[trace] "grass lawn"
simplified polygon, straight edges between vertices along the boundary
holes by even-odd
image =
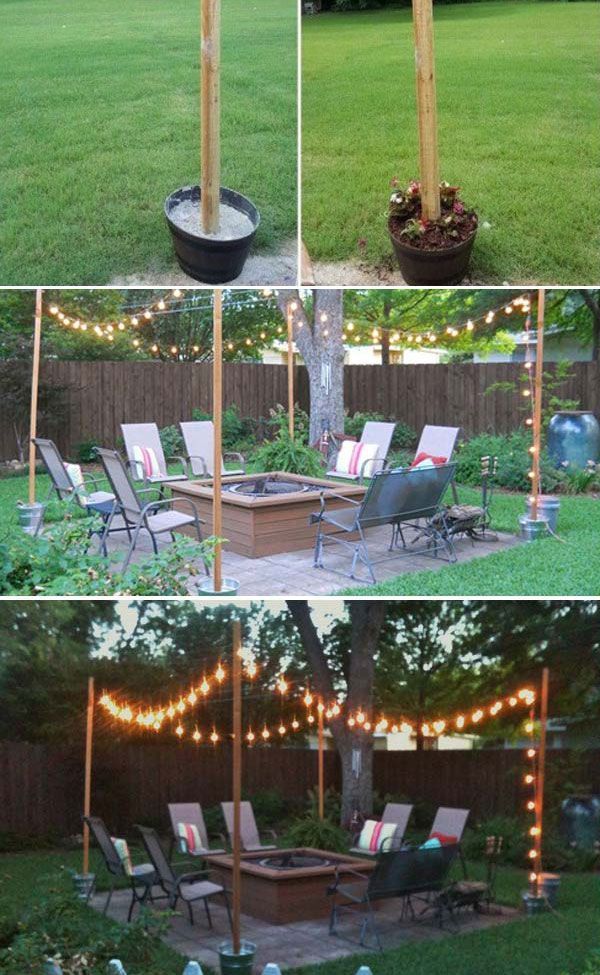
[[[597,163],[600,153],[600,141],[596,38],[600,29],[600,6],[587,2],[501,2],[435,6],[435,28],[441,177],[462,187],[462,197],[480,213],[480,227],[472,263],[473,278],[484,283],[575,283],[597,279],[600,251],[595,200],[600,193]],[[303,18],[303,237],[313,259],[344,261],[358,256],[357,241],[366,237],[365,260],[377,264],[391,256],[385,216],[391,177],[405,183],[419,175],[412,28],[409,8]]]
[[[0,0],[0,111],[3,121],[0,161],[3,185],[0,279],[2,285],[58,285],[105,284],[115,277],[140,272],[163,272],[174,265],[174,257],[163,213],[164,200],[173,189],[199,180],[199,4],[176,0],[164,5],[152,0],[84,0]],[[222,6],[222,182],[250,197],[262,212],[257,247],[269,251],[296,232],[296,9],[291,0],[261,0],[260,5],[230,0]]]
[[[592,496],[561,496],[561,508],[559,516],[559,534],[563,542],[551,537],[533,544],[524,544],[466,563],[458,562],[440,569],[410,573],[378,585],[345,590],[349,595],[414,596],[600,596],[600,500]],[[18,531],[16,502],[27,498],[27,478],[20,476],[0,479],[0,541],[8,534]],[[496,492],[492,504],[493,528],[515,534],[518,527],[518,517],[525,509],[524,495]],[[478,503],[481,495],[477,490],[459,486],[459,499],[466,503]],[[47,476],[41,473],[36,480],[38,499],[45,498],[49,483]],[[46,522],[62,516],[62,507],[53,501],[47,511]]]
[[[354,956],[350,966],[348,959],[296,969],[304,975],[351,975],[361,963],[369,965],[374,975],[392,975],[403,970],[414,975],[437,975],[441,972],[459,971],[461,975],[507,975],[561,975],[568,972],[577,975],[582,972],[585,959],[592,950],[600,946],[600,934],[597,921],[598,877],[591,874],[565,874],[562,879],[559,914],[520,920],[492,929],[458,937],[449,935],[441,940],[410,944],[380,954],[374,951]],[[0,915],[10,922],[17,919],[40,891],[40,878],[49,877],[63,866],[80,868],[80,853],[48,852],[5,855],[0,857]],[[502,867],[498,879],[498,900],[517,907],[524,884],[525,871]],[[164,975],[180,975],[183,966],[181,957],[166,947],[159,960]],[[113,923],[88,910],[87,924],[96,931],[110,928]],[[475,877],[481,875],[481,864],[469,864],[469,875]],[[284,958],[274,960],[285,965]]]
[[[530,544],[525,544],[463,564],[459,562],[441,569],[406,574],[376,586],[347,590],[353,595],[360,594],[390,596],[402,595],[425,596],[598,596],[600,592],[600,502],[597,498],[561,496],[558,530],[562,542],[552,537]],[[525,495],[496,492],[492,503],[493,529],[515,533],[518,526],[518,516],[525,511]],[[477,504],[480,500],[480,492],[459,486],[459,497],[462,502]]]

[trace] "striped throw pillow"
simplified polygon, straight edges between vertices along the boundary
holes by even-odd
[[[375,444],[358,443],[351,441],[344,441],[341,446],[336,461],[336,472],[340,474],[346,474],[350,476],[356,476],[360,475],[363,465],[366,461],[370,461],[377,457],[379,446]],[[366,469],[367,474],[372,473],[373,465],[368,465]]]
[[[131,876],[133,871],[132,863],[127,841],[122,838],[111,837],[112,841],[114,845],[124,870],[127,876]]]
[[[198,829],[194,824],[182,823],[177,823],[178,834],[181,839],[180,846],[181,852],[186,853],[195,854],[203,852],[204,848],[201,841]]]
[[[373,853],[379,851],[385,841],[392,839],[397,829],[397,824],[393,823],[385,823],[372,820],[366,820],[358,840],[358,848]]]
[[[160,468],[155,452],[152,448],[139,445],[133,445],[132,450],[135,474],[136,479],[141,480],[148,478],[162,474]]]

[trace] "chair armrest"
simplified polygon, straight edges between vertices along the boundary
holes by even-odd
[[[202,477],[208,477],[208,471],[205,459],[202,455],[187,455],[187,461],[191,471],[191,461],[199,461],[202,466]]]
[[[140,463],[139,461],[133,461],[127,458],[124,463],[126,469],[134,482],[141,482],[147,485],[149,482],[144,472],[141,478],[137,476],[137,468]]]
[[[181,465],[182,471],[187,477],[188,471],[187,463],[185,458],[179,455],[173,455],[173,456],[166,458],[166,462],[175,461]]]
[[[359,483],[362,483],[363,479],[365,476],[365,471],[368,466],[376,463],[381,464],[380,470],[382,471],[386,469],[386,466],[389,466],[385,458],[381,457],[376,457],[365,460],[361,466],[359,474]]]
[[[182,874],[176,877],[178,889],[182,884],[189,883],[193,883],[200,880],[206,880],[209,873],[208,869]]]
[[[99,485],[103,479],[99,476],[86,472],[82,472],[82,475],[84,483],[90,482],[96,490]]]
[[[269,834],[274,841],[277,841],[278,837],[278,835],[274,829],[270,829],[268,828],[264,830],[263,829],[264,834]]]
[[[148,502],[143,506],[140,517],[145,517],[149,510],[161,507],[172,506],[176,503],[181,504],[186,504],[191,507],[194,514],[197,518],[200,524],[205,524],[204,520],[198,517],[196,507],[191,499],[183,497],[175,498],[171,498]]]
[[[239,464],[245,472],[245,460],[242,454],[238,452],[234,451],[228,451],[223,454],[224,461],[227,458],[232,458],[236,459]]]

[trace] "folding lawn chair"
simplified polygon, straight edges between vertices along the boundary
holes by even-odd
[[[212,478],[214,473],[214,423],[210,421],[187,421],[179,423],[186,450],[186,460],[192,475],[204,478]],[[230,451],[222,454],[221,471],[223,475],[232,476],[245,474],[245,464],[244,457],[239,453]],[[236,469],[227,470],[224,463],[227,458],[235,459],[240,466]]]
[[[120,514],[130,535],[130,544],[122,568],[123,572],[128,565],[142,529],[146,530],[150,536],[154,552],[158,553],[157,537],[165,533],[170,535],[173,542],[175,530],[187,526],[195,526],[198,542],[202,541],[201,521],[191,499],[181,498],[176,501],[192,510],[189,515],[173,508],[176,502],[173,498],[142,502],[133,484],[125,466],[118,452],[104,448],[97,448],[97,452],[115,494],[116,504],[105,526],[103,540],[109,532],[115,514]],[[204,562],[207,575],[209,566]]]
[[[102,818],[91,816],[82,818],[87,824],[99,847],[107,870],[111,878],[111,884],[103,910],[103,915],[107,912],[117,880],[123,877],[129,879],[132,895],[127,920],[130,921],[135,903],[142,905],[148,900],[153,901],[152,887],[156,882],[156,873],[151,863],[144,863],[133,866],[124,841],[112,838]],[[123,848],[119,853],[119,846]]]
[[[430,832],[429,839],[439,839],[442,844],[457,844],[464,875],[466,878],[466,864],[462,853],[461,842],[468,818],[471,810],[449,807],[438,807]]]
[[[334,468],[326,472],[328,477],[337,477],[361,482],[364,478],[384,469],[391,442],[396,424],[387,422],[367,421],[364,426],[360,439],[357,443],[348,439],[343,440],[337,453]]]
[[[37,450],[51,481],[50,490],[43,504],[44,511],[54,493],[60,501],[75,504],[89,514],[98,514],[104,523],[108,520],[115,504],[115,494],[103,490],[98,487],[99,479],[93,475],[83,472],[79,465],[66,463],[52,440],[41,438],[31,438]],[[38,535],[42,525],[41,519],[36,531]],[[116,531],[123,529],[112,529]]]
[[[176,845],[181,852],[191,856],[204,857],[207,853],[218,854],[225,854],[225,849],[210,849],[208,836],[201,805],[197,803],[169,803],[168,808],[173,834],[170,855]]]
[[[396,849],[401,847],[406,830],[413,808],[413,804],[387,803],[383,811],[381,818],[381,822],[385,824],[396,824],[396,829],[386,849]],[[359,833],[354,838],[352,846],[348,852],[371,856],[377,855],[377,850],[366,849],[357,845]]]
[[[199,901],[203,902],[209,927],[213,928],[209,904],[209,899],[216,896],[222,896],[225,905],[230,926],[231,926],[231,914],[226,888],[207,879],[208,871],[204,870],[192,873],[176,874],[163,848],[157,833],[154,829],[138,825],[137,828],[140,832],[146,850],[155,870],[157,880],[167,896],[170,909],[174,910],[180,899],[187,905],[190,924],[194,924],[193,904]]]
[[[265,845],[261,841],[251,803],[243,800],[240,805],[240,829],[242,849],[246,852],[258,852],[276,849],[276,844]],[[233,847],[233,810],[234,804],[230,802],[222,802],[221,806],[231,846]],[[273,839],[277,838],[274,831],[270,829]]]
[[[142,481],[146,486],[151,484],[158,485],[162,491],[169,483],[188,480],[185,459],[177,455],[166,459],[160,438],[158,427],[155,423],[138,423],[132,424],[122,423],[121,427],[127,458],[127,467],[134,481]],[[176,474],[169,474],[167,464],[171,461],[175,461],[181,465],[182,471]]]

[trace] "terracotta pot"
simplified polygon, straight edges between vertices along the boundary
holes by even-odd
[[[477,229],[476,227],[469,238],[450,247],[437,250],[427,250],[414,247],[403,237],[399,237],[392,232],[390,221],[388,219],[388,230],[402,275],[407,285],[444,285],[459,284],[463,279],[467,271]]]

